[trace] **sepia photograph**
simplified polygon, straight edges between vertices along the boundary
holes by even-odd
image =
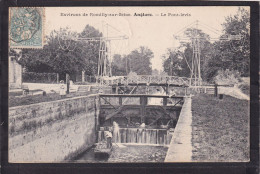
[[[8,58],[9,70],[8,77],[9,81],[8,134],[8,163],[165,163],[188,162],[250,162],[250,15],[250,6],[134,6],[100,7],[9,7],[9,42]]]

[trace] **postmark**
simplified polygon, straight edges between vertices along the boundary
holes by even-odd
[[[10,48],[43,48],[44,38],[44,19],[45,17],[44,12],[44,8],[42,7],[11,7],[9,10],[9,44]]]

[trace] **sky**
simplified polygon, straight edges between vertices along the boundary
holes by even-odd
[[[155,69],[162,70],[162,57],[166,52],[167,48],[172,48],[177,46],[179,42],[174,39],[173,35],[186,26],[193,23],[197,20],[209,27],[199,28],[212,37],[217,37],[222,30],[221,24],[225,21],[225,17],[235,14],[238,9],[239,8],[234,6],[224,7],[210,6],[212,7],[186,7],[160,7],[45,7],[45,32],[47,36],[53,30],[59,30],[59,28],[69,27],[71,31],[81,32],[87,24],[88,24],[105,33],[109,37],[116,37],[124,35],[128,35],[128,39],[122,40],[111,40],[111,50],[112,54],[128,54],[133,50],[141,46],[145,46],[152,50],[154,54],[154,58],[152,60],[152,68]],[[105,14],[128,14],[131,16],[92,16],[91,13],[96,14],[102,13]],[[144,13],[153,15],[151,16],[135,16],[135,13],[138,14]],[[89,16],[83,16],[85,12]],[[107,23],[109,27],[104,27]],[[104,30],[108,28],[108,33]],[[69,15],[75,15],[73,16],[67,16]]]

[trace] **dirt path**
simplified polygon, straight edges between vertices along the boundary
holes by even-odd
[[[245,100],[250,100],[250,97],[242,92],[239,88],[235,87],[219,87],[219,93],[222,94],[228,95],[234,97],[238,99]]]

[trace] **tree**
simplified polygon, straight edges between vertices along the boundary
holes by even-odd
[[[85,66],[84,70],[85,70],[87,75],[96,75],[97,73],[98,63],[99,51],[100,43],[96,41],[92,41],[88,42],[82,41],[84,42],[83,45],[82,49],[84,50],[84,54],[86,55],[85,61],[86,61],[84,66]],[[86,26],[80,35],[80,36],[84,38],[89,37],[87,38],[102,37],[103,35],[103,34],[93,27],[89,25],[86,25]]]
[[[233,16],[228,16],[225,20],[225,21],[222,25],[224,29],[223,28],[224,35],[239,35],[243,37],[240,41],[236,41],[232,40],[227,42],[218,42],[218,48],[220,52],[222,52],[223,59],[222,59],[225,64],[225,69],[234,70],[238,70],[241,74],[243,76],[249,76],[249,72],[250,50],[250,16],[249,11],[241,7],[239,7],[237,13]]]
[[[226,72],[226,70],[231,71],[229,72],[234,72],[238,71],[242,76],[249,76],[250,44],[250,32],[249,34],[250,23],[249,12],[243,8],[238,8],[236,15],[226,17],[225,22],[222,24],[223,28],[223,35],[220,37],[238,35],[242,36],[242,39],[238,41],[230,40],[232,41],[218,41],[214,43],[211,47],[211,55],[209,59],[205,62],[206,72],[205,70],[206,78],[204,78],[208,81],[214,82],[215,77],[222,72]]]
[[[126,58],[129,62],[129,70],[128,72],[132,71],[137,73],[139,75],[151,75],[152,73],[151,60],[154,56],[153,52],[148,48],[143,46],[140,47],[134,50],[128,55],[127,54]]]
[[[173,50],[169,49],[167,49],[167,53],[162,57],[163,59],[163,63],[164,71],[168,73],[168,75],[173,76],[179,76],[182,70],[182,61],[178,51]]]
[[[123,55],[116,54],[114,55],[112,63],[112,74],[116,76],[125,76],[129,74],[130,72],[134,72],[138,74],[139,75],[152,75],[151,60],[153,57],[153,53],[149,48],[141,46],[141,47],[138,48],[132,51],[130,54],[122,56]]]
[[[112,63],[112,74],[118,76],[123,76],[127,75],[131,72],[134,72],[138,74],[139,75],[152,75],[151,60],[153,57],[153,53],[149,48],[141,46],[137,49],[134,50],[129,54],[125,56],[124,56],[117,54],[114,55]]]
[[[127,70],[129,69],[128,66],[127,60],[125,56],[124,57],[118,54],[115,54],[113,58],[112,65],[112,75],[117,76],[126,76],[128,74]]]

